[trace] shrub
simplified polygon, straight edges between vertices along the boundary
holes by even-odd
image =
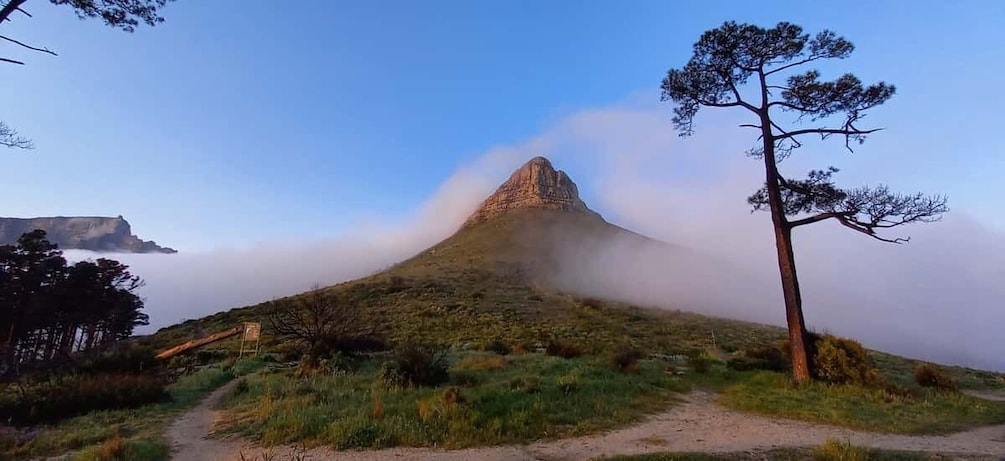
[[[576,345],[566,341],[560,340],[551,340],[546,346],[546,354],[550,356],[555,356],[565,358],[567,359],[579,357],[583,354],[581,349]]]
[[[922,364],[917,367],[914,372],[914,377],[916,382],[923,387],[935,388],[941,390],[954,392],[959,388],[954,379],[946,372],[930,364]]]
[[[504,342],[498,339],[492,341],[486,346],[486,350],[490,351],[502,356],[508,355],[511,351],[511,347]]]
[[[727,361],[727,367],[738,371],[757,370],[786,371],[790,366],[782,350],[777,347],[760,347],[762,348],[747,349],[742,356],[734,357]]]
[[[76,372],[90,374],[115,373],[138,373],[153,370],[162,366],[163,362],[156,358],[156,353],[153,348],[129,342],[119,342],[101,350],[89,351],[76,365]]]
[[[145,404],[166,401],[171,398],[165,388],[165,380],[158,375],[118,374],[102,374],[100,375],[74,375],[48,381],[31,383],[20,387],[20,392],[0,395],[0,413],[9,418],[14,425],[27,425],[52,422],[92,411],[115,409],[134,408]]]
[[[574,372],[561,376],[555,381],[558,388],[563,394],[568,395],[578,390],[580,382],[579,375]]]
[[[709,371],[713,359],[703,352],[698,350],[688,351],[687,358],[688,366],[698,373],[705,373]]]
[[[915,400],[919,400],[922,396],[921,392],[917,389],[901,386],[883,379],[879,386],[887,397],[886,401],[890,402],[896,399]]]
[[[449,381],[448,364],[446,357],[445,350],[433,347],[413,344],[405,344],[394,350],[392,357],[389,361],[384,363],[380,372],[380,377],[387,383],[391,385],[410,387],[419,386],[433,386]]]
[[[813,454],[814,459],[818,461],[866,461],[872,458],[869,449],[853,445],[849,442],[842,442],[833,438],[828,440],[823,444],[814,449]]]
[[[629,372],[634,373],[638,371],[638,362],[643,356],[642,351],[630,346],[624,346],[611,357],[611,364],[613,368],[621,372]]]
[[[869,357],[866,350],[859,342],[846,338],[841,338],[830,335],[824,335],[816,344],[816,354],[814,360],[814,367],[818,378],[831,384],[848,384],[864,386],[875,386],[881,383],[879,372]]]

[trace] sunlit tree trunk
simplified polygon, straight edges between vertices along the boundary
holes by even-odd
[[[806,332],[791,236],[791,229],[785,215],[779,182],[775,151],[775,140],[772,134],[771,123],[765,101],[760,112],[761,120],[765,168],[766,172],[766,188],[775,237],[778,266],[781,279],[785,307],[794,382],[807,383],[811,378],[809,358],[807,353]],[[766,93],[763,81],[762,76],[762,90]]]

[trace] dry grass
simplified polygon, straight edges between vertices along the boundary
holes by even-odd
[[[475,356],[466,358],[460,361],[456,366],[457,369],[467,371],[495,371],[500,370],[506,367],[508,362],[504,357],[498,356]]]

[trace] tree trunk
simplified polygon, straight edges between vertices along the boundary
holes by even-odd
[[[761,116],[765,167],[766,171],[766,189],[775,235],[778,264],[782,285],[793,371],[793,378],[796,383],[805,383],[811,379],[810,366],[807,351],[806,331],[797,276],[791,237],[791,230],[785,217],[774,150],[775,142],[770,126],[770,120],[766,110]]]

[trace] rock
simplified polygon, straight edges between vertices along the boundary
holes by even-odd
[[[22,234],[38,229],[44,230],[49,241],[57,244],[60,249],[80,249],[101,252],[156,253],[177,253],[175,249],[159,246],[153,241],[145,241],[132,234],[131,226],[122,216],[114,217],[50,217],[28,218],[0,218],[0,244],[14,244]]]
[[[480,208],[467,219],[464,226],[472,225],[516,209],[538,208],[590,214],[601,216],[592,210],[580,199],[577,186],[564,171],[554,169],[549,160],[540,156],[532,159],[518,169],[490,196],[481,204]]]

